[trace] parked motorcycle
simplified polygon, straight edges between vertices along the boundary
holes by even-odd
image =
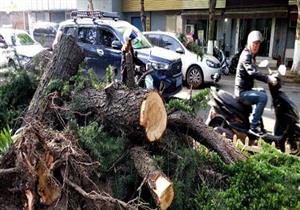
[[[226,133],[229,138],[232,138],[234,134],[235,134],[242,138],[248,136],[252,141],[261,137],[268,143],[275,142],[277,147],[284,151],[285,147],[285,142],[288,142],[291,146],[292,154],[300,155],[300,134],[299,113],[296,106],[282,90],[281,92],[281,81],[280,76],[285,74],[286,69],[285,65],[281,65],[276,73],[269,71],[277,78],[278,82],[275,86],[269,84],[269,89],[272,97],[272,101],[275,112],[275,116],[274,135],[266,133],[260,136],[257,136],[249,132],[250,125],[249,118],[252,111],[251,105],[245,105],[239,101],[230,93],[223,90],[219,90],[213,87],[211,90],[212,97],[209,103],[211,108],[206,124],[215,128],[215,130],[221,133]],[[264,126],[261,119],[261,129],[264,130]]]
[[[221,71],[223,75],[228,75],[230,71],[229,69],[229,65],[227,61],[226,57],[223,51],[224,50],[222,50],[218,48],[214,47],[213,54],[213,56],[217,58],[220,62],[221,66]]]
[[[236,73],[236,69],[238,64],[239,58],[243,50],[242,48],[241,50],[232,57],[230,63],[229,68],[229,72],[233,74],[234,74]]]

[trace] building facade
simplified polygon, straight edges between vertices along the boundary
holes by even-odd
[[[217,22],[216,27],[216,39],[219,46],[225,51],[227,55],[233,55],[245,46],[247,36],[250,31],[255,29],[261,31],[264,37],[264,41],[261,48],[260,55],[263,56],[277,59],[282,62],[290,59],[293,53],[296,28],[297,14],[296,0],[255,0],[251,1],[241,0],[217,0],[215,16]],[[208,16],[209,0],[155,0],[149,1],[145,0],[145,10],[147,30],[154,30],[171,31],[177,33],[192,33],[194,38],[197,38],[205,43],[207,42],[208,26]],[[141,29],[139,17],[140,5],[139,0],[123,0],[122,9],[125,19]]]
[[[15,28],[23,29],[29,31],[32,27],[33,24],[39,21],[44,21],[55,22],[59,23],[69,17],[71,11],[77,9],[77,4],[76,0],[9,0],[11,1],[4,0],[0,0],[0,15],[1,17],[0,22],[0,26],[10,25],[10,27]]]
[[[264,41],[262,45],[260,55],[266,57],[275,58],[281,61],[287,61],[292,58],[294,45],[297,17],[297,13],[296,0],[217,0],[215,16],[217,22],[216,27],[216,34],[217,45],[226,52],[227,55],[233,55],[244,47],[247,35],[252,29],[260,30],[264,37]],[[209,0],[144,0],[146,24],[146,30],[155,30],[168,31],[178,33],[192,34],[195,39],[199,39],[201,43],[206,44],[208,31],[208,16]],[[22,28],[29,30],[34,23],[38,21],[44,21],[59,22],[69,18],[70,11],[75,10],[87,10],[88,0],[21,0],[0,0],[0,26],[11,23],[16,28]],[[93,0],[93,5],[95,10],[111,11],[120,13],[121,17],[136,26],[142,31],[140,16],[140,0]]]

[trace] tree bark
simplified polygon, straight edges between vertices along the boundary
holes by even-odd
[[[88,0],[88,10],[90,11],[94,11],[93,0]]]
[[[50,61],[52,57],[52,53],[48,50],[43,50],[32,58],[29,62],[25,64],[25,70],[33,73],[39,76],[41,76],[46,68],[46,67]]]
[[[71,107],[71,111],[75,112],[86,113],[91,112],[90,119],[88,120],[100,120],[103,125],[111,130],[112,133],[121,134],[126,134],[127,137],[135,139],[136,137],[141,138],[146,137],[151,142],[159,139],[162,135],[166,127],[167,120],[167,116],[163,101],[160,95],[155,91],[148,91],[140,88],[128,90],[129,89],[114,89],[113,91],[111,86],[109,94],[104,91],[97,91],[93,89],[86,89],[74,97]]]
[[[208,44],[207,53],[211,55],[213,54],[213,43],[215,39],[215,14],[216,0],[209,0],[209,23],[208,40]]]
[[[141,7],[140,14],[141,22],[143,30],[144,31],[146,31],[146,26],[145,17],[144,4],[144,0],[140,0],[140,7],[141,5],[140,9]]]
[[[135,65],[133,59],[133,55],[131,50],[128,50],[128,52],[125,52],[125,63],[123,71],[123,76],[125,81],[123,81],[129,89],[130,88],[134,88],[136,86],[135,77]],[[132,47],[131,45],[130,48]]]
[[[218,153],[222,157],[225,162],[229,163],[233,163],[238,160],[245,160],[246,158],[235,146],[232,142],[216,132],[210,127],[206,125],[199,119],[192,118],[184,112],[176,112],[168,116],[168,128],[179,131],[182,133],[186,133],[205,146],[210,149],[212,149]]]
[[[42,109],[42,103],[45,96],[46,89],[49,83],[53,80],[57,79],[62,81],[69,80],[69,78],[77,73],[79,64],[84,60],[84,54],[82,50],[77,44],[75,39],[71,36],[62,35],[62,36],[58,45],[54,52],[52,59],[48,64],[45,71],[42,76],[38,87],[32,99],[27,112],[24,119],[31,118],[39,118],[40,113]]]
[[[296,35],[295,43],[294,52],[293,60],[292,71],[296,71],[299,75],[300,73],[300,41],[300,0],[297,0],[298,16],[297,20]]]
[[[157,205],[161,210],[165,210],[170,206],[172,202],[174,197],[174,193],[173,184],[167,176],[161,171],[156,162],[150,156],[145,150],[140,147],[135,147],[130,150],[131,157],[134,161],[134,163],[139,175],[144,179]]]

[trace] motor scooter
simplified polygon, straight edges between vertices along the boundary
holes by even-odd
[[[223,75],[228,75],[230,71],[228,62],[227,61],[226,57],[223,51],[223,50],[220,49],[216,47],[214,47],[213,53],[214,57],[215,57],[219,60],[221,68],[221,71]]]
[[[299,114],[297,107],[281,89],[281,76],[285,74],[286,69],[285,65],[281,65],[276,73],[270,70],[270,73],[277,78],[278,82],[275,86],[269,84],[269,88],[275,113],[275,118],[274,133],[273,135],[266,133],[262,135],[255,135],[249,132],[250,125],[249,118],[252,111],[251,105],[244,104],[237,99],[230,93],[220,89],[219,90],[214,87],[211,88],[212,99],[208,102],[211,107],[206,124],[212,127],[217,131],[221,133],[225,133],[231,139],[235,133],[241,139],[248,136],[250,140],[255,140],[261,137],[268,143],[275,142],[277,147],[284,151],[285,149],[285,143],[288,142],[291,146],[292,154],[300,155],[300,133]],[[264,125],[261,119],[261,130],[264,130]]]
[[[236,73],[236,69],[238,64],[239,58],[243,50],[242,48],[241,50],[232,57],[230,61],[229,70],[230,73],[234,74]]]

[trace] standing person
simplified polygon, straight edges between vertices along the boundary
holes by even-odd
[[[263,41],[262,34],[258,31],[253,31],[248,34],[247,44],[245,48],[242,52],[237,66],[237,71],[235,79],[235,96],[239,98],[242,103],[247,104],[255,105],[252,113],[249,132],[257,136],[261,135],[263,133],[260,129],[261,118],[265,107],[267,102],[267,95],[265,91],[253,90],[254,84],[254,79],[258,80],[275,85],[277,84],[277,79],[274,77],[265,75],[258,71],[255,62],[255,58],[259,50],[261,42]]]
[[[137,38],[137,34],[134,30],[130,29],[129,29],[124,32],[124,33],[123,37],[125,42],[121,49],[122,53],[121,70],[122,78],[122,82],[128,86],[130,88],[135,86],[135,78],[134,80],[135,72],[135,64],[140,65],[144,64],[143,63],[137,59],[136,55],[134,53],[133,44],[133,40]]]

